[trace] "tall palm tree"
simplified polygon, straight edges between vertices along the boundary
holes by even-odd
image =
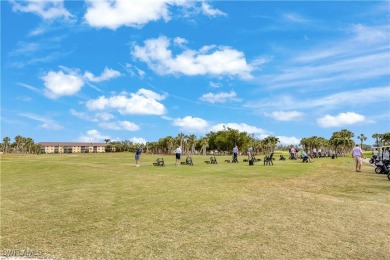
[[[5,137],[3,138],[4,146],[4,152],[7,153],[8,153],[9,148],[10,144],[10,139],[9,137]]]
[[[195,154],[195,149],[196,139],[197,139],[195,135],[193,134],[189,136],[188,137],[188,145],[190,148],[190,154],[193,155]]]
[[[209,147],[209,141],[208,137],[203,137],[201,140],[202,151],[204,156],[206,156],[207,152],[207,148]]]
[[[363,150],[363,141],[367,140],[367,138],[364,134],[360,134],[360,135],[356,137],[361,141],[361,147]]]
[[[16,151],[17,153],[21,153],[22,151],[23,144],[23,140],[24,138],[22,136],[18,135],[15,138],[15,145]]]
[[[353,146],[353,142],[352,139],[354,136],[354,134],[350,131],[346,129],[342,129],[340,132],[340,135],[343,141],[344,155],[346,154],[346,150],[352,146]]]
[[[372,135],[373,136],[371,137],[376,139],[376,146],[379,147],[379,140],[381,135],[377,133],[375,133]]]
[[[32,138],[25,138],[25,146],[27,150],[28,153],[31,153],[32,152],[32,148],[34,144],[34,142]]]
[[[270,153],[274,152],[276,146],[279,141],[279,138],[273,136],[269,136],[265,138],[262,140],[262,144],[263,142],[264,147],[267,147],[267,152]]]
[[[173,151],[175,143],[175,139],[171,136],[167,136],[169,137],[166,137],[166,141],[168,152],[169,153],[171,153]]]

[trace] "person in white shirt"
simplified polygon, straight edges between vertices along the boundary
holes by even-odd
[[[180,146],[179,145],[175,151],[176,163],[176,165],[179,165],[180,164],[180,160],[182,151]]]
[[[359,145],[357,143],[356,145],[352,150],[352,157],[354,158],[356,165],[355,163],[356,172],[361,172],[361,167],[362,163],[361,161],[363,157],[364,157],[361,149]]]

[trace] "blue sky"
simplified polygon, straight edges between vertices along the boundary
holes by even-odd
[[[333,132],[348,129],[356,135],[365,134],[368,138],[367,143],[373,143],[372,134],[390,132],[390,1],[211,1],[172,1],[168,0],[138,1],[101,0],[97,1],[13,1],[1,1],[1,98],[1,135],[13,138],[17,135],[32,137],[35,142],[48,141],[77,141],[100,142],[107,138],[113,140],[130,140],[137,143],[152,142],[169,135],[176,136],[180,133],[201,137],[211,131],[217,131],[226,126],[263,138],[270,135],[277,136],[283,144],[298,144],[301,138],[315,136],[330,138]]]

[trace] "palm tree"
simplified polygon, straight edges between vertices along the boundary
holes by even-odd
[[[387,133],[383,133],[381,136],[381,137],[385,144],[389,145],[390,143],[390,132],[385,132]]]
[[[190,148],[190,154],[193,155],[195,154],[195,149],[196,139],[197,139],[195,135],[193,134],[189,136],[188,137],[188,144]]]
[[[22,136],[18,135],[15,138],[15,144],[16,152],[18,153],[22,152],[23,143],[23,139],[24,139]]]
[[[341,130],[340,135],[343,141],[344,154],[345,156],[347,148],[351,148],[353,146],[353,142],[352,139],[354,136],[354,134],[350,131],[346,129],[342,129],[344,130]]]
[[[274,150],[276,146],[279,141],[279,138],[273,136],[269,136],[265,138],[262,141],[264,147],[267,147],[267,152],[270,153],[274,152]]]
[[[176,138],[178,141],[180,146],[183,147],[183,143],[185,136],[183,133],[179,133],[177,137]]]
[[[206,156],[207,152],[207,148],[209,147],[209,141],[208,137],[204,137],[201,139],[201,143],[202,149],[201,147],[204,156]]]
[[[5,137],[3,138],[4,146],[4,152],[7,153],[8,153],[8,151],[10,144],[10,139],[9,137]]]
[[[34,142],[32,138],[25,138],[25,145],[27,149],[28,154],[29,153],[32,153]]]
[[[376,146],[379,147],[379,140],[381,136],[380,134],[376,133],[375,132],[372,136],[372,138],[375,138],[376,140]]]
[[[367,140],[367,138],[364,134],[360,134],[360,135],[356,137],[361,141],[361,147],[363,150],[363,141]]]

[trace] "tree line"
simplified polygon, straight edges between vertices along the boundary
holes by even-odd
[[[106,152],[134,152],[138,147],[142,147],[145,153],[164,154],[169,154],[173,153],[177,146],[181,146],[183,154],[201,154],[205,155],[209,152],[220,154],[231,154],[233,147],[237,145],[241,153],[245,153],[250,146],[255,153],[270,153],[277,149],[280,150],[287,150],[294,145],[280,145],[280,139],[274,136],[269,136],[262,139],[257,138],[252,134],[227,127],[224,127],[222,130],[214,132],[212,131],[202,137],[198,138],[194,135],[186,135],[180,132],[176,137],[170,136],[163,137],[154,142],[148,142],[145,144],[137,144],[128,140],[120,141],[112,141],[109,139],[102,140],[106,143]],[[308,152],[310,152],[314,149],[332,150],[333,152],[346,154],[355,144],[352,138],[356,135],[345,128],[340,131],[334,132],[329,140],[323,137],[313,136],[301,139],[300,146]],[[0,144],[0,150],[4,153],[41,153],[41,145],[34,143],[34,139],[23,137],[19,135],[15,137],[14,142],[8,137],[3,137],[3,143]],[[390,131],[382,134],[373,133],[372,137],[376,140],[375,146],[390,145]],[[357,136],[360,141],[360,145],[367,150],[371,149],[370,145],[363,145],[367,138],[363,133]]]

